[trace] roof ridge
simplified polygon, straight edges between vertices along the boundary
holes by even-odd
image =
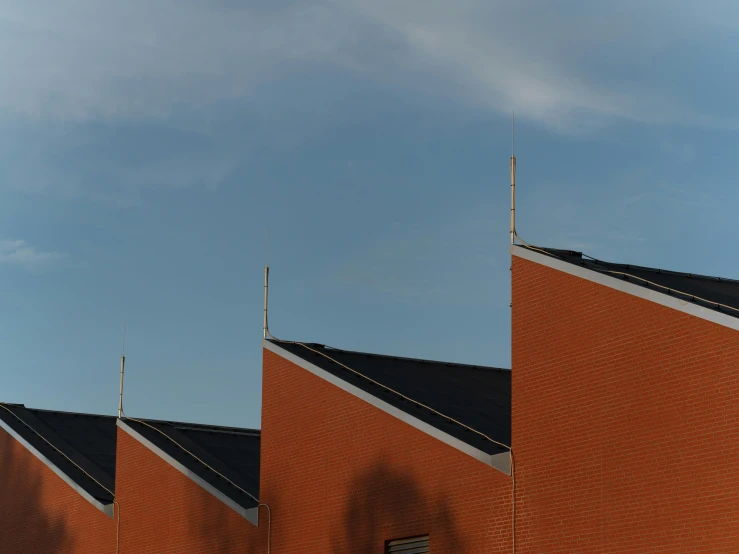
[[[81,412],[71,412],[67,411],[46,409],[38,408],[29,408],[22,404],[15,405],[22,407],[29,411],[38,412],[59,414],[68,415],[73,415],[89,417],[94,417],[108,419],[116,419],[115,415],[96,414]],[[11,405],[13,404],[5,403],[7,405]]]
[[[211,452],[197,444],[183,433],[175,425],[174,428],[168,431],[172,434],[169,438],[183,450],[190,453],[200,464],[211,472],[218,476],[225,477],[234,482],[230,485],[238,489],[248,486],[242,483],[238,485],[235,484],[236,481],[242,481],[243,477],[226,462]],[[145,423],[151,423],[151,420],[141,420]]]
[[[411,397],[408,392],[402,392],[380,381],[375,377],[371,377],[362,372],[352,368],[340,361],[333,359],[327,354],[315,350],[303,343],[264,339],[270,343],[304,360],[309,364],[314,365],[314,362],[310,361],[305,357],[292,351],[292,346],[299,346],[315,355],[320,359],[328,362],[358,377],[365,382],[380,387],[383,391],[392,395],[402,402],[407,402],[426,411],[432,416],[437,416],[450,425],[458,427],[461,431],[474,433],[479,440],[484,440],[498,448],[511,450],[511,446],[497,439],[493,439],[487,434],[463,422],[455,417],[441,411],[424,402],[419,401]],[[367,393],[384,402],[388,400],[367,389],[361,389]],[[337,377],[351,384],[353,383],[341,377]],[[346,352],[337,349],[333,349],[337,352]],[[510,371],[500,370],[501,371],[510,374]],[[316,367],[321,367],[320,362]]]
[[[47,442],[61,455],[62,459],[66,458],[65,463],[69,463],[84,476],[97,486],[109,493],[108,486],[115,490],[115,477],[109,475],[94,462],[89,459],[70,443],[62,437],[52,428],[34,414],[33,410],[23,406],[20,414],[11,412],[18,422],[36,435],[43,441]],[[99,481],[106,481],[105,486]],[[18,410],[18,405],[13,407]],[[58,468],[66,473],[63,469]]]
[[[571,256],[575,256],[586,257],[591,262],[604,265],[637,270],[651,271],[663,274],[688,277],[691,278],[704,279],[724,283],[734,283],[739,284],[739,279],[706,275],[702,274],[646,266],[617,262],[610,262],[595,258],[581,251],[543,247],[530,248],[529,246],[517,244],[516,246],[535,251],[539,248],[555,256],[561,256],[562,253],[566,253]]]
[[[724,283],[734,283],[739,284],[739,279],[723,277],[712,276],[694,273],[644,266],[614,262],[608,262],[594,258],[586,254],[580,253],[580,254],[589,258],[592,262],[609,266],[637,270],[656,272],[662,274],[680,276],[691,278],[702,279]]]
[[[522,251],[541,253],[562,263],[579,268],[589,273],[604,275],[642,287],[685,302],[739,319],[739,280],[632,265],[606,262],[578,252],[526,245],[514,245]]]
[[[145,418],[145,421],[161,423],[182,427],[189,427],[193,430],[224,432],[230,432],[247,434],[254,433],[261,434],[261,430],[251,428],[199,423]],[[29,408],[22,404],[18,404],[3,402],[2,403],[8,406],[20,407],[31,412],[37,412],[66,415],[110,419],[117,419],[116,415],[94,414],[83,412],[75,412],[36,408]]]
[[[196,423],[165,420],[161,420],[146,418],[142,418],[142,420],[151,423],[156,423],[163,424],[195,431],[209,431],[227,433],[248,435],[251,434],[257,434],[261,435],[261,430],[257,429],[237,427]]]
[[[400,361],[418,362],[416,363],[442,365],[452,367],[459,367],[467,369],[492,370],[497,371],[510,372],[510,369],[488,366],[484,366],[476,364],[469,364],[425,359],[391,355],[387,354],[380,354],[342,349],[318,343],[301,343],[310,346],[345,354],[352,354],[376,358],[382,358]]]

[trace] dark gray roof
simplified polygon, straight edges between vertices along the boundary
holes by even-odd
[[[388,356],[341,350],[316,343],[306,343],[310,348],[320,351],[337,363],[298,344],[279,341],[270,341],[291,353],[450,435],[489,454],[498,454],[507,450],[454,422],[450,418],[486,435],[496,441],[510,446],[511,428],[511,371],[506,369]],[[447,416],[443,417],[371,382],[367,377],[411,399]],[[343,364],[362,374],[365,379],[338,365]]]
[[[540,247],[536,247],[533,251],[541,250],[558,259],[594,271],[686,301],[739,318],[739,280],[699,275],[633,265],[607,262],[595,259],[580,252]],[[522,248],[533,249],[522,246]]]
[[[113,501],[113,495],[104,489],[115,492],[116,417],[25,408],[22,404],[4,404],[14,415],[4,409],[0,409],[0,419],[48,459],[75,483],[95,498],[107,504]],[[209,425],[150,420],[142,420],[160,430],[183,447],[178,447],[160,433],[130,419],[125,419],[126,423],[145,438],[208,483],[243,507],[248,508],[256,506],[257,502],[185,452],[186,449],[255,497],[259,495],[259,458],[260,432],[255,430]],[[56,448],[71,459],[72,463],[59,453]]]
[[[106,504],[112,503],[115,486],[116,417],[62,412],[27,408],[21,404],[4,404],[12,413],[0,408],[0,419],[37,450],[79,486],[93,497]],[[68,456],[72,463],[63,456]],[[43,440],[50,442],[53,447]],[[60,454],[55,448],[64,454]]]
[[[151,420],[140,420],[158,429],[161,433],[127,417],[124,422],[145,438],[220,492],[244,508],[253,508],[259,504],[254,498],[259,498],[260,439],[260,431],[229,427]],[[185,449],[195,456],[190,455]]]

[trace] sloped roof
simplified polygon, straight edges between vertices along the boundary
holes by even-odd
[[[105,507],[111,505],[114,499],[115,487],[117,417],[110,416],[32,409],[20,404],[0,403],[0,420],[4,426],[49,462],[54,470],[71,485]],[[259,457],[260,431],[220,426],[153,420],[135,420],[125,417],[126,424],[151,444],[238,505],[246,509],[256,507],[259,493]],[[245,495],[239,487],[250,493]]]
[[[42,410],[26,408],[23,404],[3,404],[0,412],[0,419],[4,424],[57,468],[82,490],[104,505],[111,504],[114,498],[115,482],[116,417]]]
[[[542,252],[568,263],[643,287],[735,317],[739,317],[739,280],[693,274],[627,264],[605,262],[586,255],[581,252],[541,247],[530,248],[522,245],[516,246],[535,252]]]
[[[257,508],[259,495],[260,445],[260,431],[256,430],[219,426],[152,420],[138,420],[124,417],[123,422],[171,458],[238,505],[245,509]]]
[[[267,341],[277,346],[445,433],[490,455],[509,451],[494,442],[510,445],[511,431],[511,371],[506,369],[381,355],[343,350],[313,343],[295,343],[280,341]],[[468,427],[489,437],[492,441],[470,430]],[[358,373],[347,370],[345,365]]]

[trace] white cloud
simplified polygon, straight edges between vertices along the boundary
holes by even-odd
[[[617,3],[595,2],[528,0],[516,2],[461,0],[452,3],[441,0],[353,0],[362,11],[394,29],[407,39],[417,53],[446,77],[447,87],[453,88],[457,95],[476,105],[499,111],[515,109],[522,117],[562,129],[574,130],[591,127],[607,120],[620,119],[643,122],[735,127],[738,120],[713,117],[696,111],[677,95],[677,91],[655,82],[655,60],[691,39],[702,38],[717,29],[716,17],[704,18],[693,4],[658,0],[648,5],[632,0]],[[729,14],[735,8],[720,0],[715,10]]]
[[[165,117],[174,109],[247,95],[256,87],[312,60],[341,64],[341,45],[350,39],[353,31],[350,19],[329,5],[307,6],[289,5],[275,12],[262,13],[247,9],[219,8],[217,3],[128,1],[123,3],[76,0],[62,4],[44,1],[15,4],[0,11],[0,62],[5,69],[0,95],[0,107],[9,112],[74,120],[126,117]]]
[[[44,268],[64,257],[63,254],[53,251],[46,252],[37,250],[25,241],[21,240],[0,240],[0,264],[5,264],[19,267],[29,270],[39,270]]]
[[[39,0],[0,7],[0,63],[3,67],[0,112],[78,120],[142,117],[167,117],[178,109],[195,108],[221,100],[246,97],[267,84],[319,67],[328,67],[395,86],[411,87],[417,94],[439,94],[479,108],[505,112],[515,108],[522,117],[562,129],[588,128],[613,119],[733,127],[737,120],[703,114],[678,95],[679,91],[654,81],[656,59],[677,46],[718,32],[733,33],[737,29],[726,23],[737,10],[731,1],[715,0],[711,7],[685,2],[604,2],[526,0],[515,2],[472,0],[317,0],[309,4],[283,0],[265,3],[145,1],[109,2],[74,0],[63,3]]]

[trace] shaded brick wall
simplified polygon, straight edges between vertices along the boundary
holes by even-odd
[[[64,553],[87,554],[115,553],[115,522],[87,501],[4,430],[0,428],[0,554],[60,554]]]
[[[514,256],[512,264],[512,342],[513,446],[515,455],[518,508],[517,553],[625,552],[739,552],[739,333],[729,329],[659,305]]]
[[[266,553],[267,525],[266,513],[262,513],[262,526],[257,528],[125,433],[118,429],[116,499],[120,505],[120,554],[172,554],[176,553],[261,554]],[[0,429],[0,554],[113,554],[116,550],[116,521],[99,511],[4,431]]]
[[[296,554],[346,554],[382,554],[385,540],[429,533],[432,552],[463,554],[510,552],[511,516],[511,481],[509,477],[404,423],[265,349],[264,358],[262,432],[262,500],[270,504],[273,514],[273,552]]]
[[[118,498],[121,508],[120,536],[121,554],[166,554],[185,553],[242,554],[265,553],[267,531],[266,514],[260,514],[261,524],[258,529],[249,522],[119,428],[118,433],[116,474]]]

